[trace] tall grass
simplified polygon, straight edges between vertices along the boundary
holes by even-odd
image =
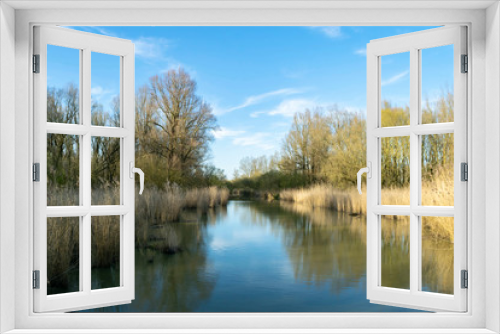
[[[183,189],[174,186],[163,189],[153,188],[145,190],[142,195],[139,195],[136,189],[136,220],[146,220],[151,225],[161,224],[165,222],[174,222],[179,220],[182,211],[186,204],[185,197],[185,192]]]
[[[47,218],[47,243],[48,247],[47,252],[47,275],[49,294],[51,294],[50,287],[60,287],[67,288],[69,284],[70,274],[75,271],[79,271],[79,217],[58,217],[56,218]]]
[[[136,188],[135,235],[136,248],[152,249],[167,253],[177,252],[180,248],[181,238],[172,225],[182,219],[182,214],[189,209],[196,209],[195,214],[210,214],[211,208],[218,206],[226,206],[229,198],[229,189],[213,187],[186,190],[176,186],[167,186],[163,189],[153,188],[146,189],[140,197]],[[79,217],[48,218],[47,225],[47,275],[50,287],[68,289],[71,272],[79,271]],[[92,268],[103,268],[119,265],[120,241],[120,223],[119,216],[100,216],[92,217],[91,228],[91,258]],[[78,189],[60,188],[53,188],[48,191],[47,205],[73,205],[78,204]],[[92,205],[115,205],[120,203],[119,187],[107,186],[92,190]]]
[[[341,212],[346,212],[351,213],[362,214],[366,214],[366,196],[365,192],[361,196],[355,189],[347,190],[338,190],[331,186],[322,184],[323,185],[315,185],[308,188],[284,190],[280,192],[280,200],[298,203],[313,208],[326,208]]]
[[[103,268],[120,265],[120,216],[95,216],[91,218],[91,262],[93,268]]]
[[[280,200],[287,202],[293,202],[311,208],[325,208],[341,212],[345,212],[355,214],[366,214],[366,191],[361,195],[354,189],[343,190],[335,189],[332,185],[320,184],[307,188],[282,190],[280,193]],[[453,177],[452,173],[442,171],[422,183],[422,204],[434,206],[454,206]],[[428,217],[422,220],[422,228],[425,236],[454,241],[453,220],[446,217]],[[382,188],[383,205],[409,205],[409,187],[402,188]]]
[[[218,188],[213,186],[208,188],[195,188],[187,190],[184,197],[185,199],[185,207],[192,209],[197,209],[203,213],[207,212],[209,208],[213,208],[217,206],[226,206],[228,202],[229,198],[229,190],[226,188]]]

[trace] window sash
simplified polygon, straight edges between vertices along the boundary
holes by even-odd
[[[467,184],[460,181],[460,162],[467,162],[467,139],[466,108],[467,76],[460,73],[461,54],[467,54],[465,39],[467,28],[457,26],[433,29],[425,31],[386,38],[370,42],[367,47],[367,161],[372,163],[372,178],[367,181],[367,297],[374,303],[429,310],[440,310],[465,312],[467,308],[467,289],[461,289],[460,271],[467,268],[467,224]],[[420,124],[420,50],[450,44],[454,44],[454,123]],[[454,296],[421,291],[421,241],[420,220],[422,216],[441,216],[454,217]],[[421,192],[420,157],[420,135],[440,133],[454,133],[454,193],[455,207],[432,207],[419,205]],[[393,215],[406,215],[410,217],[410,289],[406,290],[390,288],[381,286],[381,241],[380,232],[382,214]],[[410,125],[398,127],[381,127],[381,102],[380,98],[381,80],[380,75],[381,71],[380,56],[410,52]],[[380,138],[410,136],[410,206],[381,205],[381,147]]]
[[[129,41],[66,29],[41,26],[34,29],[34,53],[40,55],[40,73],[34,74],[34,162],[40,162],[40,182],[34,183],[34,270],[40,270],[40,289],[34,289],[34,312],[64,312],[127,303],[134,298],[134,204],[135,198],[134,180],[128,176],[129,161],[134,161],[135,150],[134,63],[134,45]],[[80,124],[47,123],[47,49],[48,44],[80,50],[80,108]],[[80,217],[79,231],[80,239],[80,260],[79,281],[80,291],[47,296],[47,217]],[[47,206],[47,137],[49,133],[76,135],[80,137],[80,193],[78,206]],[[121,127],[117,128],[91,125],[91,52],[98,52],[120,56],[120,109]],[[115,288],[91,290],[91,216],[120,215],[120,286]],[[120,205],[91,205],[91,140],[93,136],[99,136],[120,138]]]

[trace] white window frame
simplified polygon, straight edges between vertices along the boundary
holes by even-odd
[[[371,178],[367,179],[367,295],[370,302],[396,306],[409,306],[416,309],[464,312],[466,308],[467,290],[461,287],[461,270],[467,270],[467,240],[466,231],[467,199],[466,195],[468,182],[462,182],[460,173],[461,163],[467,163],[467,133],[466,129],[467,101],[467,73],[461,73],[461,55],[467,55],[466,26],[449,26],[373,40],[367,46],[367,160],[371,170]],[[422,124],[421,87],[421,51],[445,45],[453,45],[454,121],[447,123]],[[454,235],[453,294],[445,294],[422,291],[421,271],[422,245],[421,218],[427,216],[454,217]],[[421,146],[420,135],[446,134],[454,134],[454,206],[424,206],[421,202]],[[409,242],[410,248],[409,289],[400,289],[382,286],[381,277],[381,219],[383,215],[403,215],[409,217]],[[381,83],[382,61],[383,56],[404,53],[408,53],[410,82],[409,93],[409,125],[405,126],[383,127],[381,123],[382,102],[381,97],[382,87]],[[410,162],[410,205],[383,205],[381,198],[381,138],[405,136],[409,138],[410,149],[408,153]]]
[[[134,182],[129,173],[135,161],[135,117],[134,46],[131,41],[53,26],[35,26],[34,31],[34,54],[39,55],[39,73],[33,74],[34,92],[34,162],[39,163],[39,181],[33,184],[34,199],[34,218],[33,222],[34,234],[34,269],[39,271],[39,288],[34,290],[34,312],[71,311],[129,303],[134,299],[135,257],[134,231],[135,213],[135,195]],[[47,122],[47,44],[78,50],[80,67],[79,100],[79,124],[67,124]],[[75,292],[47,295],[47,221],[48,217],[79,217],[79,291]],[[48,133],[53,134],[75,135],[79,137],[80,145],[79,173],[80,173],[79,205],[71,206],[47,206],[47,137]],[[120,285],[116,287],[92,290],[91,285],[91,219],[98,216],[118,216],[120,220],[120,260]],[[120,127],[96,126],[91,124],[91,78],[92,56],[93,52],[117,56],[119,60],[120,108]],[[120,142],[120,201],[118,205],[91,205],[91,142],[93,136],[118,138]]]
[[[500,137],[498,133],[500,100],[497,95],[500,88],[500,15],[497,2],[424,2],[411,1],[397,2],[398,9],[391,9],[395,4],[382,1],[362,2],[341,2],[321,3],[302,1],[246,4],[246,9],[241,9],[243,4],[222,4],[215,1],[182,4],[174,2],[134,4],[145,9],[118,9],[102,10],[106,5],[113,7],[117,3],[85,1],[75,4],[79,9],[58,7],[73,6],[67,3],[10,1],[1,5],[0,27],[5,28],[0,31],[0,67],[10,76],[0,78],[2,130],[6,121],[15,125],[15,147],[5,141],[10,139],[0,132],[1,178],[2,185],[0,206],[4,211],[8,202],[4,199],[12,192],[3,187],[12,176],[4,173],[15,168],[15,220],[8,223],[2,219],[0,259],[2,302],[0,306],[0,316],[7,321],[1,326],[3,330],[16,329],[15,333],[34,333],[38,329],[60,329],[64,334],[85,328],[92,334],[114,329],[118,332],[144,333],[146,328],[154,329],[171,328],[162,332],[175,332],[176,328],[195,328],[194,332],[212,329],[222,329],[217,332],[238,332],[238,328],[255,328],[254,332],[276,332],[301,328],[300,332],[338,332],[342,329],[355,328],[364,333],[377,332],[416,333],[410,328],[419,328],[421,333],[440,332],[457,332],[460,327],[464,333],[488,333],[500,331],[499,262],[500,230],[498,226],[500,211],[498,203],[500,199],[498,167],[500,160]],[[32,40],[32,27],[36,24],[85,25],[362,25],[423,25],[464,24],[468,26],[470,67],[468,99],[468,126],[470,162],[470,177],[468,195],[469,234],[471,241],[468,245],[468,267],[470,271],[468,295],[469,306],[467,313],[405,314],[340,313],[334,314],[315,313],[305,314],[44,314],[34,314],[31,285],[32,255],[32,184],[30,180],[32,148],[32,77],[29,72]],[[6,97],[6,93],[13,90],[7,85],[15,80],[15,97]],[[14,11],[8,5],[26,7],[15,12],[15,24],[12,18]],[[12,60],[13,49],[12,30],[15,30],[15,61]],[[2,217],[14,217],[9,210],[2,212]],[[15,104],[15,113],[4,109]],[[15,165],[7,162],[8,158],[15,159]],[[9,67],[15,65],[15,77]]]

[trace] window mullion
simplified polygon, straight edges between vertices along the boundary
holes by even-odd
[[[90,213],[91,199],[91,134],[88,130],[82,137],[82,155],[81,164],[82,176],[80,182],[83,194],[83,206],[88,210],[82,220],[82,241],[81,245],[82,267],[81,275],[83,280],[83,291],[89,293],[91,290],[91,217]],[[82,80],[82,98],[83,102],[82,115],[83,124],[89,131],[91,124],[91,50],[87,48],[83,49]]]
[[[419,50],[413,47],[410,51],[410,126],[411,130],[410,137],[410,206],[411,210],[410,219],[410,289],[411,293],[415,293],[419,290],[420,282],[420,271],[419,262],[421,248],[419,238],[419,217],[415,214],[414,209],[418,204],[420,191],[419,172],[419,136],[414,132],[419,123],[419,89],[420,85],[419,64]]]

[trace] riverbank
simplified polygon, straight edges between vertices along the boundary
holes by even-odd
[[[356,189],[339,190],[330,185],[323,184],[311,186],[307,188],[282,190],[279,194],[280,201],[295,203],[310,209],[319,208],[324,208],[356,215],[366,215],[367,209],[366,190],[360,195]],[[422,205],[433,206],[454,206],[454,192],[453,175],[443,173],[422,184]],[[422,227],[426,236],[433,238],[443,239],[454,242],[454,225],[453,218],[447,217],[422,217]],[[403,187],[401,188],[382,188],[382,204],[387,205],[410,205],[410,191],[409,187]],[[393,219],[399,219],[396,215]]]
[[[201,218],[207,216],[217,207],[223,207],[227,205],[229,198],[229,189],[213,187],[194,189],[184,189],[174,186],[163,189],[151,188],[146,190],[139,196],[136,188],[135,237],[136,248],[143,249],[150,249],[166,253],[174,253],[181,250],[181,237],[171,225],[180,223],[182,215],[189,216],[191,220],[197,221]],[[69,281],[72,273],[78,272],[80,256],[79,252],[80,230],[79,217],[56,217],[47,219],[47,276],[50,290],[58,293],[72,285]],[[92,268],[109,268],[118,266],[120,261],[120,221],[119,216],[101,216],[92,218],[91,230]],[[47,201],[49,205],[73,205],[78,202],[78,190],[59,189],[49,193]],[[107,204],[118,204],[120,200],[119,187],[107,187],[92,190],[92,203]]]

